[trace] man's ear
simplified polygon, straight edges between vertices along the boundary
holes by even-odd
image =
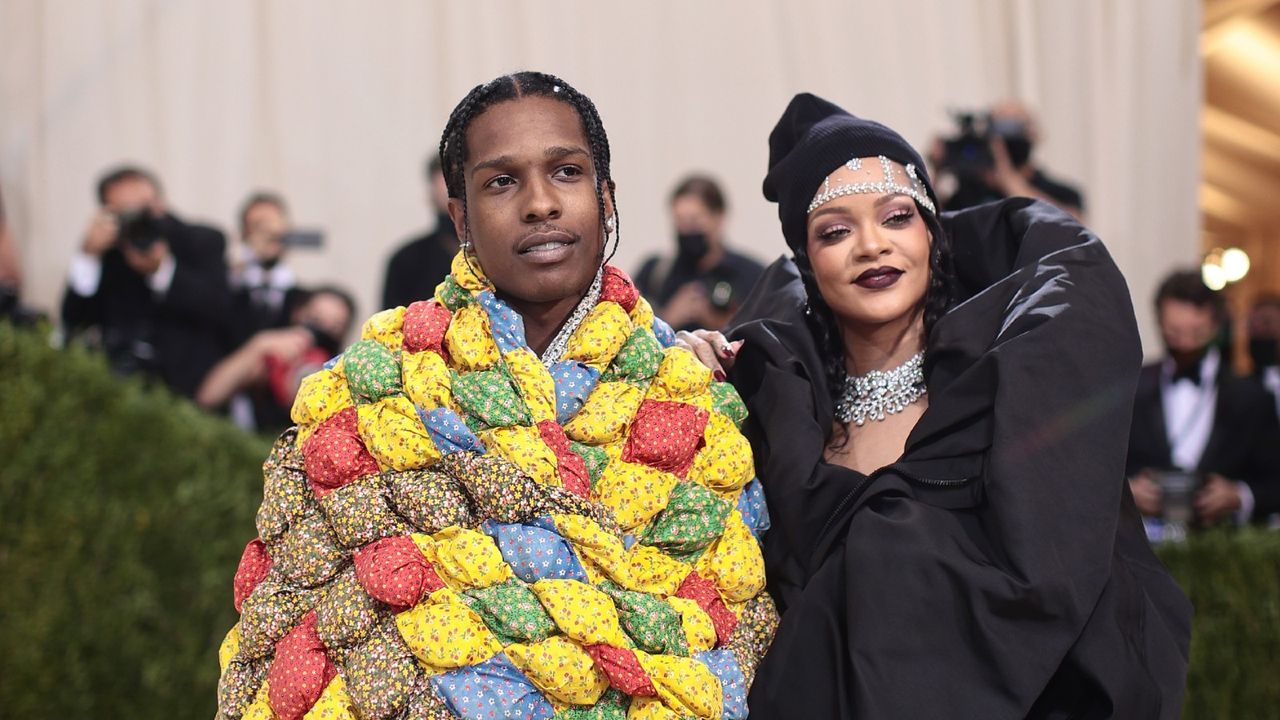
[[[615,211],[611,189],[616,190],[616,184],[612,181],[601,181],[600,185],[600,189],[604,207],[606,218],[615,217]]]
[[[449,198],[447,206],[447,211],[454,226],[456,237],[463,241],[469,241],[464,205],[462,200],[455,198]]]

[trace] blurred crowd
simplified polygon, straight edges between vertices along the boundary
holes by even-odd
[[[350,288],[306,282],[289,263],[292,252],[323,245],[324,233],[294,226],[285,196],[274,192],[252,192],[238,210],[235,242],[230,245],[221,229],[189,222],[168,204],[160,178],[144,167],[122,166],[109,169],[96,182],[97,211],[89,219],[69,267],[59,319],[68,340],[101,350],[116,373],[150,376],[211,412],[225,414],[244,429],[273,434],[290,425],[289,411],[302,378],[327,362],[349,341],[359,315]],[[1231,319],[1221,293],[1207,289],[1196,270],[1174,272],[1161,284],[1155,303],[1165,350],[1163,359],[1142,369],[1130,440],[1128,482],[1153,540],[1175,538],[1196,526],[1225,522],[1268,522],[1280,514],[1280,296],[1258,297],[1246,321],[1249,362],[1234,363]],[[698,172],[680,179],[668,196],[672,243],[634,268],[637,286],[675,329],[725,328],[764,269],[727,236],[729,199],[713,175]],[[1020,103],[1007,100],[979,113],[956,113],[953,133],[933,139],[926,154],[946,209],[959,209],[1014,195],[1043,199],[1084,220],[1084,193],[1042,168],[1034,155],[1041,136],[1035,117]],[[438,158],[431,157],[423,167],[427,202],[434,219],[431,229],[401,243],[388,260],[381,295],[382,309],[430,298],[459,247]],[[21,303],[22,271],[0,199],[0,316],[21,325],[46,319]],[[1236,374],[1236,365],[1253,367],[1250,375]]]

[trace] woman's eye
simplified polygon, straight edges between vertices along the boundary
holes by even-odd
[[[819,239],[825,241],[830,241],[839,239],[844,237],[849,233],[849,229],[844,226],[837,225],[822,230],[818,235]]]
[[[909,223],[914,213],[910,210],[905,208],[892,213],[885,221],[885,225],[896,226],[901,226]]]

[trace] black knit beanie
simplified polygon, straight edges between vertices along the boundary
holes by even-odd
[[[805,244],[808,208],[824,179],[837,168],[852,158],[884,156],[904,166],[913,164],[926,192],[937,208],[938,203],[924,163],[916,151],[895,131],[877,122],[858,118],[832,103],[809,93],[799,93],[791,101],[769,136],[769,167],[763,186],[765,199],[779,204],[778,212],[786,242],[793,252]]]

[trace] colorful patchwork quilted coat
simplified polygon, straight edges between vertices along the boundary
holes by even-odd
[[[749,446],[738,430],[746,409],[731,386],[716,382],[689,352],[670,347],[673,337],[623,272],[606,266],[600,300],[571,338],[563,361],[546,368],[525,343],[522,320],[460,256],[433,299],[379,313],[364,324],[361,339],[303,383],[292,411],[296,427],[280,437],[265,465],[264,501],[257,515],[258,536],[246,548],[234,581],[234,603],[241,617],[220,648],[219,718],[623,719],[746,718],[746,689],[776,626],[777,615],[766,591],[759,540],[769,523]]]

